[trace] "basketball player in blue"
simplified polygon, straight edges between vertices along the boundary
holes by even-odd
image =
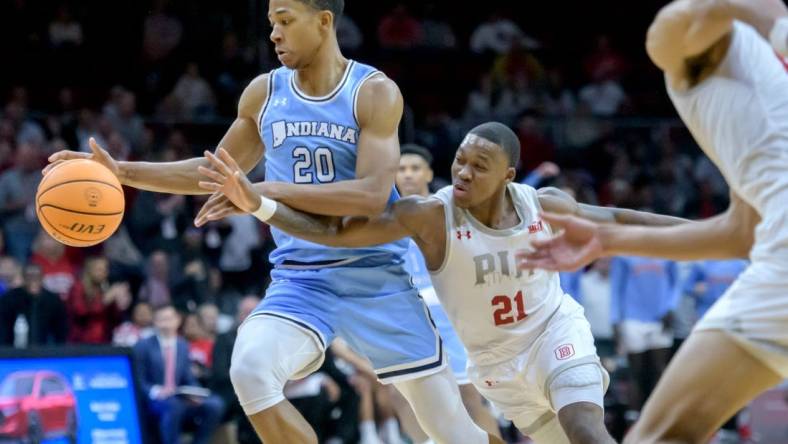
[[[316,436],[306,421],[283,396],[283,387],[287,380],[306,376],[321,365],[326,348],[337,334],[371,361],[381,382],[394,384],[411,404],[422,427],[434,441],[442,443],[476,443],[499,442],[474,424],[462,404],[455,380],[447,367],[442,343],[423,303],[402,266],[402,256],[407,250],[406,240],[356,249],[323,247],[272,229],[277,248],[269,258],[275,266],[265,298],[238,331],[230,373],[239,400],[261,439],[267,444],[317,443]],[[396,84],[374,68],[342,57],[337,41],[335,25],[343,9],[343,0],[270,0],[268,16],[272,29],[270,37],[282,66],[253,80],[240,97],[237,117],[220,143],[248,173],[265,155],[266,182],[259,185],[258,191],[300,210],[327,217],[376,215],[398,197],[393,185],[399,158],[398,127],[404,103]],[[91,139],[92,154],[63,151],[52,155],[45,173],[64,160],[89,157],[109,167],[125,185],[156,192],[195,194],[206,192],[198,186],[200,172],[211,166],[204,157],[169,163],[117,162]],[[209,199],[210,204],[223,197],[218,193]]]

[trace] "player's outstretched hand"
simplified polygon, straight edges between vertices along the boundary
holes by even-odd
[[[229,216],[235,215],[248,214],[236,206],[233,202],[220,192],[215,192],[206,202],[200,210],[194,221],[195,226],[200,227],[209,222],[220,220]]]
[[[256,211],[260,207],[261,198],[244,172],[224,148],[219,148],[218,156],[206,151],[204,153],[212,168],[198,167],[198,171],[209,179],[198,183],[199,187],[206,190],[220,193],[227,197],[236,207],[244,212],[249,213]]]
[[[534,240],[532,244],[534,250],[529,252],[524,251],[517,254],[517,263],[519,269],[543,269],[553,271],[574,271],[592,262],[603,255],[603,249],[599,234],[599,226],[593,222],[573,216],[544,213],[542,218],[553,227],[560,229],[559,233],[550,239]]]
[[[55,167],[60,164],[68,160],[77,159],[90,159],[96,161],[109,169],[113,174],[118,175],[119,169],[117,162],[112,158],[110,154],[99,145],[92,136],[88,142],[92,153],[86,153],[67,150],[63,150],[53,154],[48,159],[49,163],[42,171],[44,176]]]

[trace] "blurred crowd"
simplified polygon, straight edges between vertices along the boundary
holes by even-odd
[[[232,393],[228,371],[235,329],[261,298],[270,270],[266,254],[274,247],[267,228],[252,217],[235,217],[197,229],[191,222],[205,198],[164,195],[126,188],[126,214],[121,228],[101,246],[83,249],[66,248],[38,229],[33,200],[47,156],[60,149],[87,150],[87,139],[92,136],[117,159],[169,161],[190,157],[217,143],[232,118],[239,93],[252,77],[275,66],[263,25],[248,18],[252,12],[264,23],[265,5],[218,6],[212,2],[163,1],[119,3],[112,10],[96,2],[51,3],[14,0],[0,6],[0,32],[15,36],[16,46],[2,49],[5,61],[24,54],[10,84],[0,87],[0,345],[22,347],[68,344],[134,346],[136,359],[150,359],[151,337],[162,343],[184,341],[188,354],[149,366],[159,373],[141,375],[152,423],[166,444],[177,441],[178,432],[188,429],[197,442],[217,430],[243,442],[257,442]],[[455,148],[467,129],[485,120],[499,120],[516,129],[522,148],[519,177],[531,184],[559,186],[583,202],[634,208],[693,218],[710,217],[727,207],[726,182],[663,103],[660,79],[643,61],[642,48],[596,29],[584,30],[583,53],[578,53],[518,10],[492,7],[473,22],[452,20],[445,3],[382,3],[375,6],[349,5],[338,26],[339,42],[348,55],[379,66],[400,84],[407,104],[400,141],[420,143],[434,153],[435,189],[446,183]],[[614,378],[609,395],[609,426],[620,435],[636,415],[671,355],[697,319],[747,264],[741,261],[682,264],[636,257],[600,261],[580,272],[561,275],[564,289],[584,304],[601,355]],[[339,343],[316,375],[288,386],[287,395],[326,441],[394,444],[399,435],[387,390],[380,386],[362,359]],[[195,394],[199,402],[181,406],[166,404],[180,385],[209,387],[211,395]],[[115,26],[119,37],[111,46],[103,35]],[[263,179],[262,165],[252,172],[253,179]]]

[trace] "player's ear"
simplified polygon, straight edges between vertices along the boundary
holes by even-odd
[[[505,177],[507,183],[514,181],[514,179],[516,175],[516,169],[513,167],[508,167],[507,171],[506,178]]]
[[[427,177],[428,183],[431,183],[433,181],[434,177],[434,171],[430,168],[428,166],[427,173]]]
[[[334,20],[335,18],[332,12],[325,10],[318,12],[319,16],[318,17],[320,24],[321,29],[325,31],[333,31],[334,27]]]

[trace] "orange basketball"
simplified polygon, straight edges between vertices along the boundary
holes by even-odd
[[[66,245],[84,247],[95,245],[109,238],[119,226],[123,217],[125,202],[122,187],[116,176],[106,167],[94,161],[85,159],[68,160],[52,169],[42,180],[38,188],[36,199],[36,209],[38,218],[42,226],[53,238]]]

